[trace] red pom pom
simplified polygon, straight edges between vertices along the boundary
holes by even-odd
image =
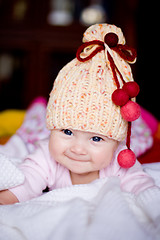
[[[133,151],[129,149],[124,149],[126,150],[122,150],[119,154],[117,159],[119,164],[122,168],[128,168],[132,167],[135,163],[136,161],[136,157]]]
[[[124,89],[129,96],[129,97],[133,98],[131,97],[136,97],[138,94],[140,90],[139,85],[135,82],[128,82],[124,84],[123,87],[123,91]]]
[[[114,103],[115,104],[119,106],[123,106],[124,105],[129,101],[129,97],[127,93],[122,89],[117,89],[113,92],[112,96],[112,100]]]
[[[107,33],[104,38],[104,42],[110,47],[113,47],[117,45],[118,41],[118,37],[115,33],[111,32],[109,33]]]
[[[141,113],[140,106],[136,103],[134,102],[129,100],[125,105],[121,107],[121,114],[124,119],[129,122],[130,122],[134,121],[140,117],[140,111]]]

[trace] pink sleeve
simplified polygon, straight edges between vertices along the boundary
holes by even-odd
[[[23,184],[13,188],[9,190],[17,197],[20,202],[25,201],[30,199],[41,195],[43,190],[48,186],[49,188],[54,182],[54,175],[55,177],[54,171],[56,171],[54,164],[51,163],[48,148],[48,144],[44,141],[39,148],[32,154],[27,157],[24,162],[20,165],[20,169],[21,169],[25,176],[25,180]]]
[[[118,163],[117,160],[118,155],[120,151],[126,148],[125,144],[121,143],[118,147],[116,151],[112,162],[111,163],[105,170],[104,176],[108,177],[115,176],[119,178],[120,180],[121,188],[123,191],[130,192],[136,194],[138,194],[148,188],[155,186],[155,184],[153,178],[151,177],[146,173],[144,171],[141,164],[137,161],[136,162],[134,166],[128,169],[121,168]]]
[[[129,192],[131,192],[137,195],[138,194],[143,191],[151,187],[155,186],[155,184],[153,178],[151,177],[143,171],[143,169],[140,163],[137,161],[135,165],[131,168],[126,170],[122,170],[122,173],[120,173],[121,185],[122,190]]]

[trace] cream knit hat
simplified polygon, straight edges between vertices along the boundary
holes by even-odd
[[[56,79],[48,101],[46,120],[48,129],[65,129],[70,128],[75,130],[79,130],[93,132],[98,134],[102,134],[110,138],[120,141],[124,140],[126,137],[126,144],[127,148],[119,153],[118,158],[119,165],[124,168],[128,168],[133,166],[136,160],[135,155],[130,148],[131,122],[137,119],[140,115],[140,108],[138,104],[134,102],[136,97],[139,92],[139,86],[134,82],[131,69],[128,63],[134,63],[136,59],[136,51],[132,48],[127,46],[121,29],[113,25],[105,24],[95,24],[87,29],[84,34],[83,41],[84,42],[77,50],[76,58],[67,64],[59,73]]]
[[[114,101],[112,94],[117,88],[120,91],[125,82],[133,82],[132,72],[128,62],[134,62],[136,58],[135,52],[130,48],[125,45],[125,39],[121,30],[114,25],[104,24],[97,24],[90,27],[85,31],[83,39],[84,44],[77,50],[77,58],[74,59],[61,69],[55,81],[50,96],[47,108],[47,113],[46,120],[48,129],[64,129],[68,128],[92,132],[102,134],[110,138],[120,141],[124,140],[127,136],[128,124],[128,119],[121,113],[122,105],[126,105],[129,99],[128,97],[124,104],[119,103],[119,99],[123,99],[120,95],[116,96]]]

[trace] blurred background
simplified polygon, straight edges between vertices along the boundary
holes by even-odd
[[[33,0],[0,0],[0,111],[7,109],[26,109],[32,100],[38,96],[43,96],[48,99],[49,93],[52,87],[54,79],[59,71],[66,63],[74,58],[76,53],[77,48],[81,45],[82,35],[87,27],[95,23],[102,23],[104,22],[114,24],[122,28],[126,38],[127,44],[136,48],[138,53],[138,59],[136,64],[132,67],[135,80],[141,86],[141,91],[137,99],[138,103],[148,110],[155,116],[160,119],[159,101],[158,97],[159,93],[159,68],[158,64],[159,50],[158,41],[159,43],[158,28],[159,24],[158,3],[152,2],[141,0]]]

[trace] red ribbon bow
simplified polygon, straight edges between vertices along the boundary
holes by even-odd
[[[98,40],[94,40],[92,41],[86,42],[79,47],[77,51],[76,56],[79,61],[83,62],[87,61],[97,54],[99,52],[105,49],[105,45],[103,41]],[[117,35],[115,33],[109,33],[104,37],[105,41],[110,48],[115,51],[120,55],[120,57],[124,59],[125,61],[132,62],[136,59],[137,55],[136,50],[133,48],[126,45],[119,44],[115,43],[113,43],[114,39],[113,41],[113,36],[115,36],[115,34],[117,39]],[[84,58],[83,59],[80,55],[83,50],[87,47],[94,45],[98,45],[98,47],[88,56]],[[109,41],[112,37],[112,41]]]
[[[114,51],[118,53],[120,57],[126,61],[130,62],[134,62],[137,56],[136,50],[133,48],[126,45],[118,44],[118,37],[115,33],[109,32],[111,33],[107,33],[104,38],[104,42],[99,40],[95,40],[87,42],[86,42],[79,47],[76,54],[77,59],[81,62],[85,62],[92,58],[93,57],[99,52],[103,50],[105,50],[105,43]],[[118,73],[123,83],[125,83],[125,82],[121,74],[116,66],[112,57],[108,51],[107,52],[108,60],[109,60],[112,71],[117,87],[118,88],[120,88],[120,85],[117,77],[117,73]],[[80,55],[83,50],[87,47],[94,45],[98,45],[97,47],[91,54],[86,57],[82,58]]]

